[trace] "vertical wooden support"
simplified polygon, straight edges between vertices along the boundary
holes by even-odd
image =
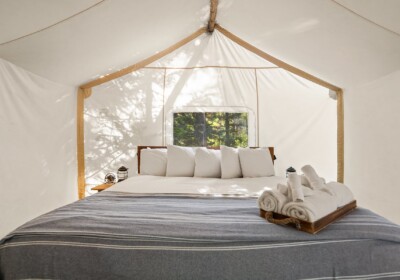
[[[257,114],[256,118],[257,132],[256,130],[257,135],[256,142],[256,146],[259,146],[259,141],[260,137],[259,135],[260,131],[259,112],[259,99],[258,82],[257,73],[257,69],[254,69],[255,79],[256,94],[257,106]]]
[[[79,88],[77,94],[77,154],[78,176],[78,193],[79,199],[85,198],[85,185],[86,187],[85,178],[85,169],[84,146],[84,99],[89,97],[91,94],[91,88],[85,89]]]
[[[165,119],[165,96],[166,80],[167,70],[165,67],[164,71],[163,88],[163,97],[162,102],[163,106],[162,111],[162,145],[164,146],[166,142],[166,135],[165,130],[166,132]]]
[[[218,0],[210,0],[210,16],[208,26],[208,32],[212,33],[214,30],[216,24],[217,8],[218,4]]]
[[[338,90],[337,92],[336,90],[337,98],[337,181],[343,183],[344,181],[344,109],[343,96],[343,92],[342,90]]]

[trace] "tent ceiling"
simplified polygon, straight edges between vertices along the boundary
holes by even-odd
[[[219,9],[218,19],[220,24],[240,37],[266,52],[318,77],[345,88],[351,87],[384,76],[400,68],[400,37],[379,27],[349,11],[331,0],[274,1],[254,0],[250,6],[247,1],[237,1],[226,3],[225,9]],[[398,14],[397,22],[400,18],[400,10],[396,9]]]
[[[387,0],[383,1],[371,0],[335,0],[335,1],[357,14],[379,25],[400,35],[400,22],[399,17],[400,5],[400,1],[396,0]]]
[[[374,22],[396,32],[400,27],[399,1],[393,0],[382,1],[376,0],[336,0],[312,0],[290,1],[259,0],[249,1],[220,0],[217,18],[219,24],[259,48],[284,61],[332,83],[347,88],[386,75],[400,68],[400,36],[374,24]],[[65,84],[78,85],[141,60],[173,44],[206,24],[209,16],[209,0],[186,1],[182,0],[156,1],[121,0],[117,1],[106,0],[98,5],[70,19],[34,35],[0,46],[1,57],[44,77]],[[66,0],[52,1],[48,0],[22,1],[0,0],[0,43],[46,27],[88,8],[101,0]],[[22,8],[15,3],[24,3]],[[355,12],[370,20],[359,17]]]
[[[209,0],[196,1],[174,0],[165,1],[149,0],[144,1],[122,0],[115,1],[107,0],[85,12],[64,22],[44,31],[0,47],[0,57],[10,61],[28,70],[57,82],[73,85],[77,85],[103,74],[111,72],[149,56],[175,43],[206,24],[209,12]],[[11,0],[3,1],[2,5],[8,6]],[[67,2],[71,0],[60,0],[59,2]],[[11,22],[6,26],[12,26]],[[47,14],[47,10],[43,14]]]
[[[42,0],[34,0],[36,1],[26,0],[11,1],[9,0],[0,0],[0,44],[6,42],[10,41],[45,28],[70,17],[84,10],[97,3],[102,2],[99,0],[78,0],[64,1]]]

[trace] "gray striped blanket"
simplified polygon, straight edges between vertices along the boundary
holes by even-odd
[[[359,208],[316,235],[300,232],[293,228],[271,224],[259,217],[256,200],[249,198],[202,198],[155,196],[136,196],[128,193],[102,192],[39,217],[22,226],[0,241],[0,279],[38,278],[43,279],[380,279],[400,279],[400,227],[365,209]]]

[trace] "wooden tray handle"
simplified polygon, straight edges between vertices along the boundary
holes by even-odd
[[[302,229],[301,228],[301,225],[299,220],[295,218],[291,218],[275,219],[273,216],[273,212],[268,212],[268,210],[265,214],[265,219],[269,222],[274,223],[280,225],[286,225],[290,223],[296,224],[295,225],[298,230]]]

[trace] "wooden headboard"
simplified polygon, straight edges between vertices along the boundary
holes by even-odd
[[[165,149],[168,147],[166,146],[138,146],[137,148],[138,166],[138,174],[140,174],[141,155],[141,150],[144,149],[150,148],[151,149]],[[269,150],[273,161],[277,158],[276,157],[274,153],[274,147],[268,147]],[[218,150],[221,148],[217,147],[211,147],[208,149],[214,149]],[[253,149],[255,148],[259,148],[257,147],[249,147]]]

